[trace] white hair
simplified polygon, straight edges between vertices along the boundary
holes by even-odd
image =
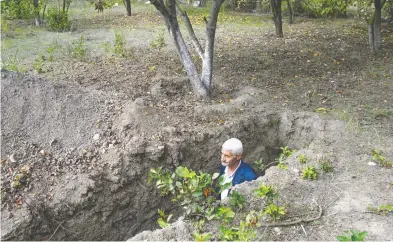
[[[234,156],[238,155],[242,155],[243,153],[243,147],[242,143],[239,139],[235,138],[231,138],[224,142],[224,143],[222,146],[222,150],[229,151],[231,151]]]

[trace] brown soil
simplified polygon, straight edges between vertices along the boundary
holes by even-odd
[[[391,214],[386,217],[366,212],[368,205],[392,204],[390,184],[393,180],[390,169],[369,165],[372,149],[379,149],[392,161],[393,109],[393,36],[391,32],[384,32],[381,52],[375,55],[368,50],[366,29],[364,24],[353,19],[321,20],[297,19],[295,24],[284,28],[284,39],[274,38],[273,24],[263,25],[221,21],[217,33],[212,97],[208,100],[195,100],[167,32],[165,38],[167,46],[160,51],[150,48],[149,41],[155,40],[163,25],[161,18],[155,13],[136,12],[129,18],[114,10],[74,21],[75,32],[62,35],[62,44],[85,33],[90,52],[81,59],[69,57],[65,48],[58,52],[53,61],[44,61],[44,73],[34,73],[28,50],[22,54],[26,57],[23,62],[29,73],[24,75],[2,71],[2,127],[1,167],[2,197],[2,240],[124,240],[146,229],[158,228],[155,222],[157,208],[170,206],[146,180],[149,168],[164,165],[171,168],[181,165],[213,172],[217,167],[218,152],[221,143],[231,136],[239,137],[246,146],[246,159],[251,162],[262,157],[267,161],[274,159],[275,150],[285,145],[298,149],[299,153],[291,159],[289,171],[270,170],[256,182],[267,181],[279,184],[287,203],[298,204],[291,207],[291,214],[307,212],[302,206],[315,209],[314,199],[322,203],[324,214],[320,223],[304,225],[306,234],[299,225],[280,230],[269,229],[260,239],[281,240],[333,240],[334,236],[350,228],[369,231],[369,240],[393,239],[389,227],[392,223]],[[334,154],[335,171],[332,176],[325,175],[315,183],[302,181],[297,175],[296,156],[307,151],[311,158],[326,154]],[[115,35],[108,30],[118,28],[125,31],[131,54],[125,58],[103,52],[104,41],[113,41]],[[153,237],[150,239],[180,239],[172,233],[172,237]],[[195,28],[200,35],[204,28],[199,25]],[[246,190],[250,190],[259,183],[252,183]],[[32,36],[38,39],[40,34],[32,31]],[[188,233],[181,239],[191,239]],[[239,16],[245,19],[253,15]]]

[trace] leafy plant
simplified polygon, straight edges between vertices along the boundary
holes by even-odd
[[[316,180],[317,178],[317,173],[314,167],[312,166],[308,166],[302,170],[302,178],[305,179],[312,180]]]
[[[172,216],[172,214],[168,215],[165,214],[165,211],[158,209],[158,213],[160,217],[159,218],[157,221],[160,227],[163,228],[167,227],[169,224],[169,222]]]
[[[386,157],[382,155],[380,151],[377,149],[373,149],[375,150],[372,150],[373,157],[371,158],[376,162],[380,165],[380,166],[388,168],[389,166],[389,168],[393,166],[393,161],[387,161]]]
[[[119,55],[123,57],[125,56],[125,47],[126,41],[124,33],[121,33],[115,32],[115,40],[114,49],[114,53]]]
[[[72,46],[73,50],[71,53],[72,57],[81,58],[82,58],[86,55],[87,51],[87,48],[85,40],[83,35],[81,35],[79,39],[75,40],[72,41]]]
[[[233,190],[235,191],[232,191],[230,196],[229,199],[229,203],[228,201],[229,206],[233,208],[237,208],[242,209],[246,201],[245,202],[245,197],[239,193],[240,192]]]
[[[282,218],[286,213],[286,208],[284,206],[280,206],[280,207],[273,203],[270,203],[266,208],[263,213],[265,216],[266,214],[268,215],[274,220],[278,220]]]
[[[340,241],[363,241],[366,236],[367,236],[367,232],[364,231],[362,232],[355,230],[351,229],[350,231],[346,231],[345,230],[344,235],[336,236],[337,240]]]
[[[54,53],[57,47],[57,45],[52,45],[47,48],[47,52],[49,56],[48,59],[49,61],[53,61],[54,57]]]
[[[278,197],[278,194],[275,187],[272,185],[266,185],[263,183],[262,183],[254,190],[254,194],[258,196],[258,197],[265,198],[265,196],[268,202],[272,202],[275,197]]]
[[[264,162],[263,164],[263,160],[261,157],[259,160],[255,160],[253,164],[253,168],[258,171],[260,171],[264,170],[265,166]]]
[[[155,169],[151,169],[149,178],[149,182],[155,179],[157,188],[161,190],[161,195],[173,194],[172,202],[179,202],[185,210],[187,215],[195,215],[202,216],[210,220],[217,217],[217,213],[218,211],[216,207],[219,203],[216,198],[223,190],[232,185],[230,183],[224,184],[224,180],[222,176],[219,178],[218,172],[212,175],[200,171],[198,176],[195,171],[190,170],[185,167],[177,167],[175,173],[171,174],[167,171],[163,171],[162,168]],[[219,189],[213,189],[212,182],[218,178]],[[221,208],[221,214],[229,217],[231,216],[229,211]]]
[[[217,213],[217,218],[221,220],[225,223],[227,223],[231,222],[235,215],[235,214],[231,208],[230,207],[226,207],[222,206],[218,208]]]
[[[278,158],[275,160],[278,162],[278,166],[277,167],[281,169],[287,169],[288,167],[285,162],[285,160],[295,152],[297,151],[295,150],[290,150],[288,146],[284,146],[286,147],[280,147],[280,148],[282,151]]]
[[[303,164],[307,163],[309,160],[309,159],[306,154],[302,154],[298,156],[298,161]]]
[[[258,222],[258,217],[255,211],[250,211],[250,212],[246,217],[246,221],[240,221],[239,228],[220,226],[219,228],[220,232],[219,236],[220,240],[239,241],[249,241],[255,239],[255,238],[257,234],[256,228],[260,226]]]
[[[43,55],[38,55],[40,56],[37,56],[35,60],[33,65],[33,69],[35,70],[39,73],[43,73],[43,65],[45,58]]]
[[[166,46],[164,35],[165,31],[164,30],[159,34],[158,35],[155,40],[151,40],[149,43],[149,44],[151,48],[159,51]]]

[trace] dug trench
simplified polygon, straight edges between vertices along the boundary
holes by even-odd
[[[338,154],[349,152],[341,144],[357,140],[350,135],[342,135],[345,125],[341,122],[322,118],[315,114],[273,108],[269,103],[260,103],[264,91],[246,87],[227,103],[219,104],[203,101],[185,101],[169,92],[174,86],[163,85],[165,80],[158,81],[160,89],[154,85],[148,95],[132,100],[125,100],[119,97],[65,83],[53,82],[35,77],[2,72],[2,118],[1,162],[2,176],[1,240],[125,240],[140,232],[157,228],[157,208],[170,210],[172,206],[169,197],[162,197],[153,184],[147,184],[150,168],[163,167],[174,170],[178,165],[212,173],[218,170],[221,144],[230,137],[236,137],[243,141],[245,149],[245,160],[250,163],[262,159],[266,165],[276,158],[280,147],[288,146],[292,149],[310,149],[320,152],[334,152]],[[167,106],[177,108],[164,110],[155,107],[159,100],[166,99]],[[182,87],[180,80],[176,85],[181,87],[177,95],[188,93],[187,87]],[[181,115],[189,110],[190,115]],[[338,169],[344,165],[337,164]]]

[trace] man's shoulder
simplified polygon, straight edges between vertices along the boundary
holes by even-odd
[[[240,166],[239,169],[246,171],[250,171],[254,172],[254,169],[247,163],[243,161],[242,161]]]

